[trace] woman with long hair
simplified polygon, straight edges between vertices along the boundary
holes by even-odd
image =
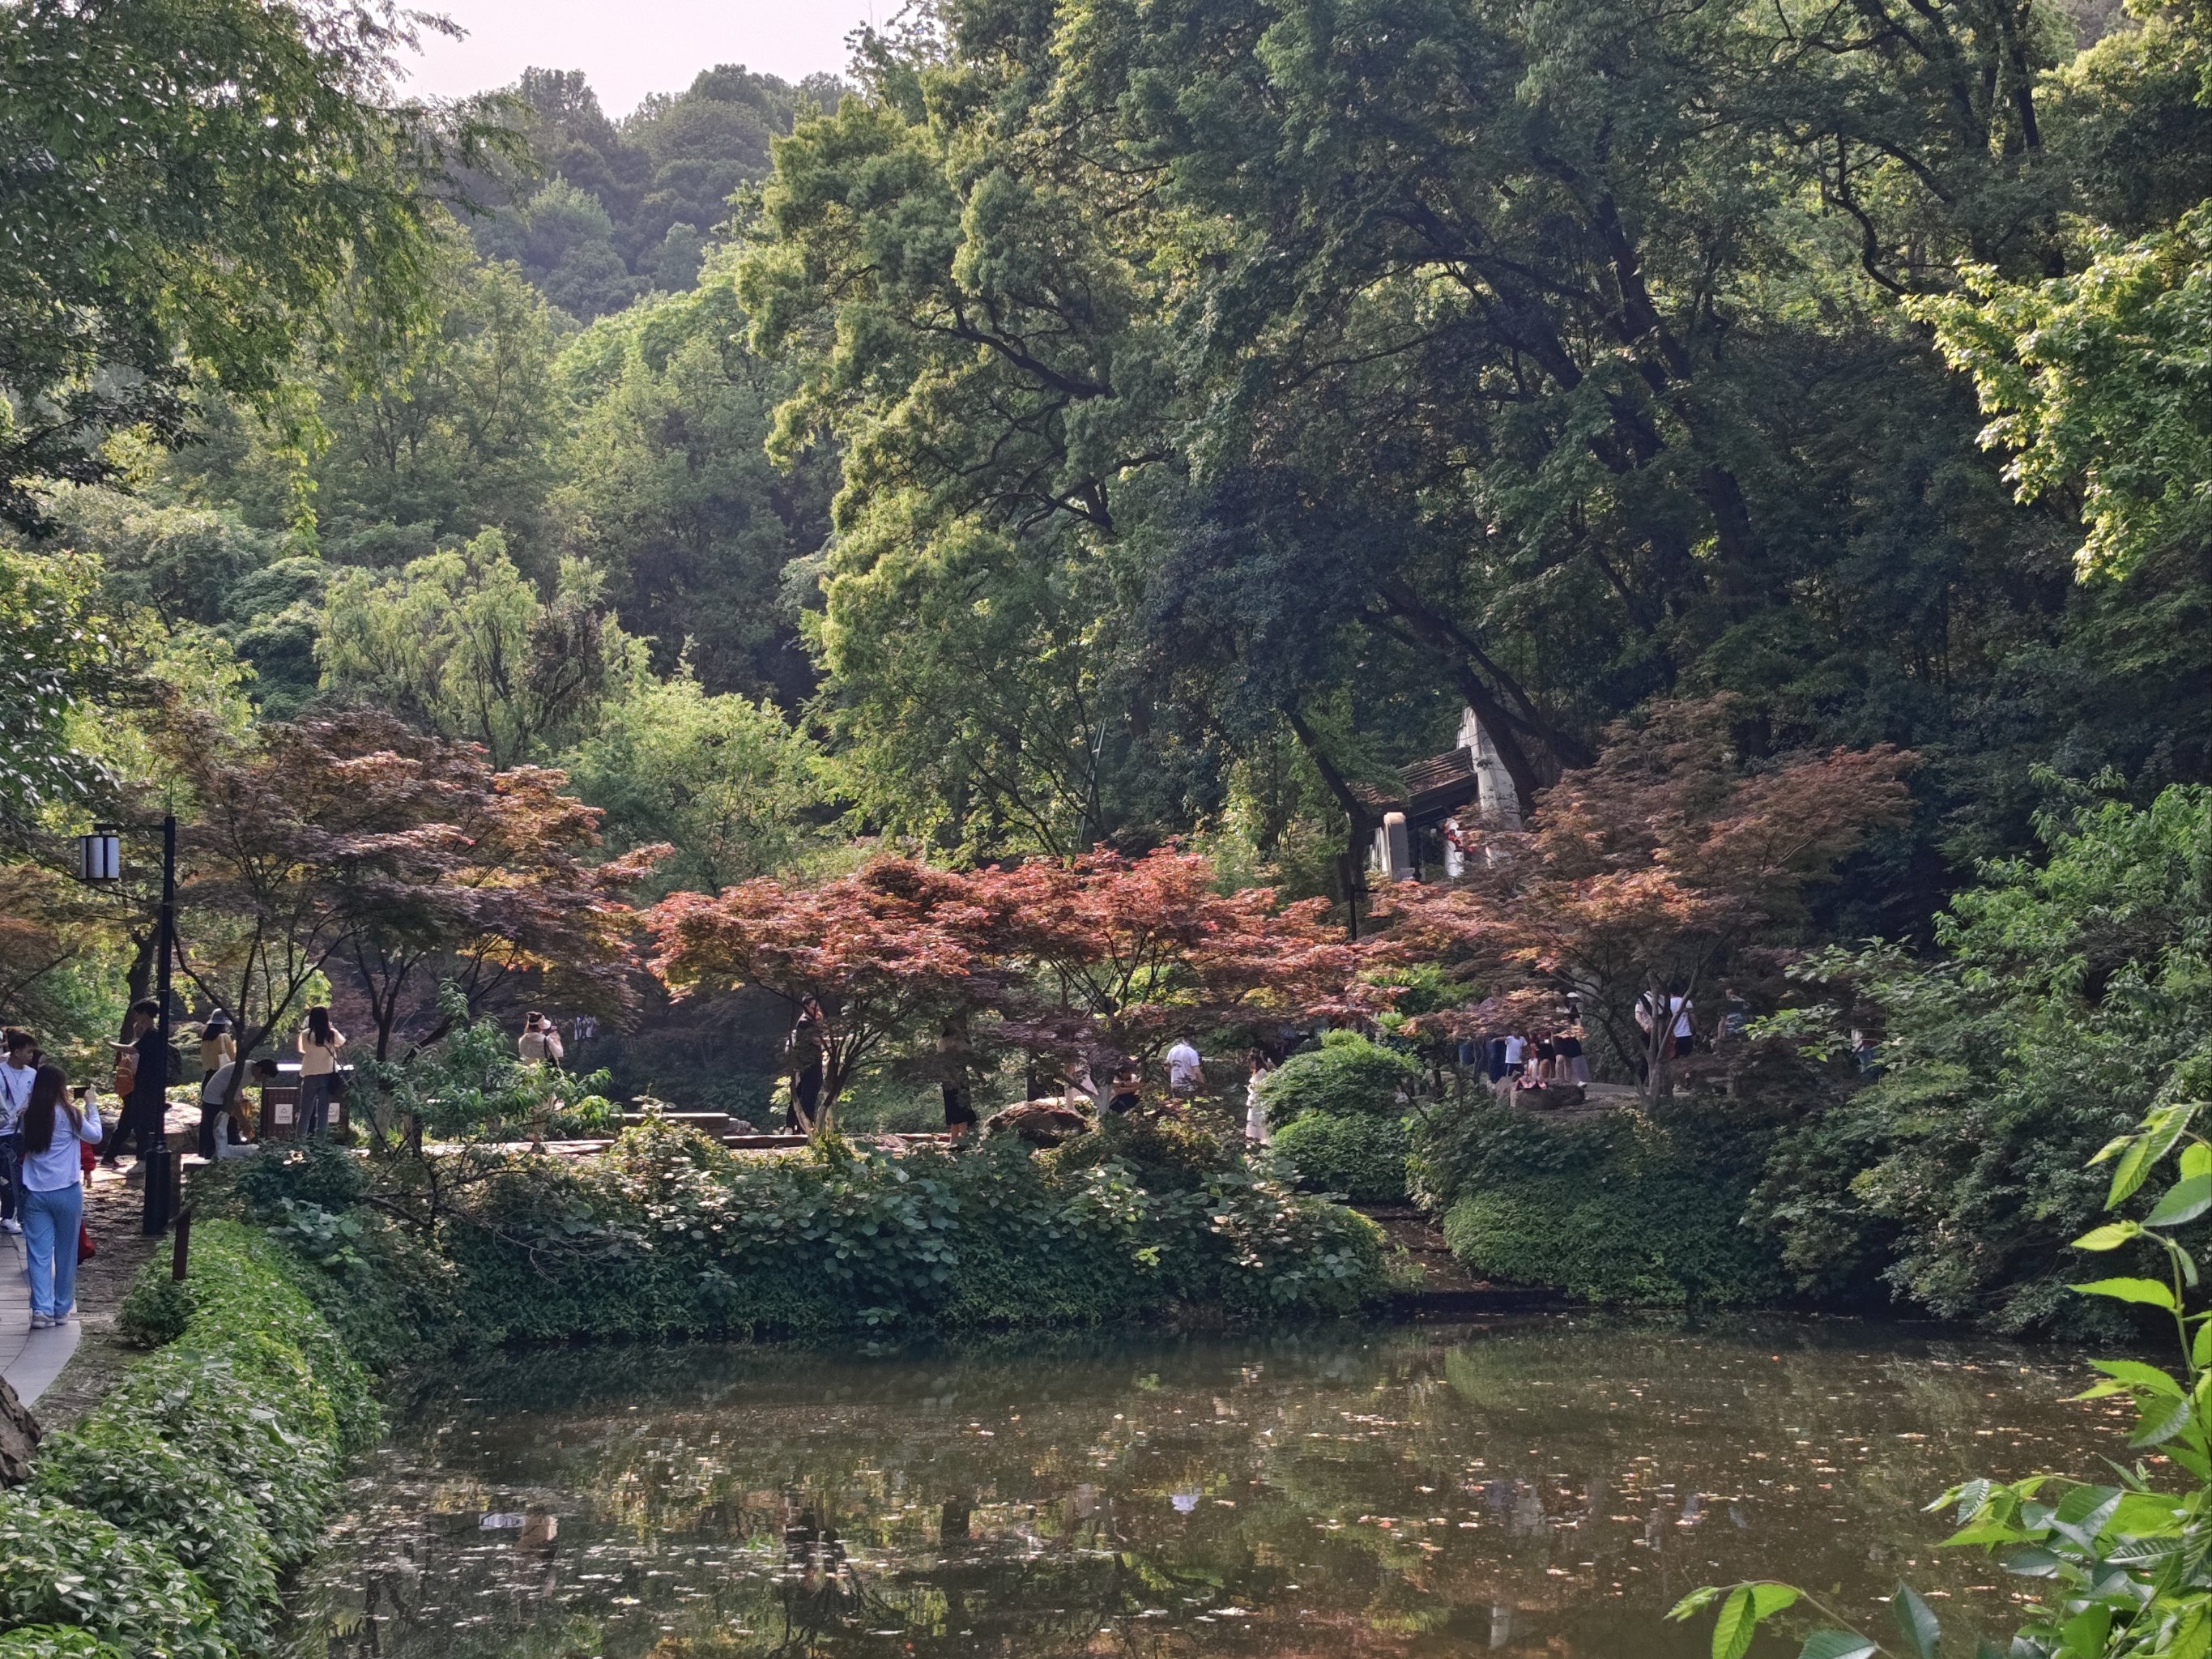
[[[338,1055],[348,1039],[331,1024],[328,1006],[318,1005],[307,1009],[306,1022],[296,1041],[301,1057],[300,1131],[303,1136],[319,1136],[326,1133],[328,1115],[338,1068]]]
[[[33,1329],[53,1328],[75,1316],[75,1285],[82,1206],[81,1146],[99,1144],[104,1127],[91,1087],[84,1089],[82,1105],[70,1099],[66,1075],[51,1061],[40,1066],[22,1118],[22,1211]]]

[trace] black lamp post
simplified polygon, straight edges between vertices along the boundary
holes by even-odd
[[[173,989],[173,960],[176,951],[175,907],[177,822],[173,814],[165,816],[159,827],[162,840],[162,883],[157,923],[156,999],[159,1007],[157,1027],[165,1105],[155,1120],[153,1145],[142,1154],[141,1163],[144,1174],[143,1231],[146,1237],[158,1237],[167,1226],[178,1206],[179,1157],[168,1148],[166,1133],[167,1057],[171,1046],[171,1003]],[[118,882],[121,875],[120,838],[126,829],[150,832],[154,826],[94,825],[92,834],[79,837],[79,878],[92,884]]]

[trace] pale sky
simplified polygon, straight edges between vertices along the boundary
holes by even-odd
[[[414,64],[404,89],[423,96],[452,97],[510,84],[526,66],[584,70],[610,117],[623,116],[650,92],[680,92],[702,69],[729,62],[794,81],[817,70],[842,71],[848,58],[844,38],[861,22],[887,23],[898,9],[896,0],[423,0],[423,9],[442,12],[468,32],[459,42],[433,36]]]

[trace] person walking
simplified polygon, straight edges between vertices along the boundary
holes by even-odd
[[[1126,1057],[1117,1064],[1110,1079],[1107,1107],[1109,1112],[1120,1115],[1136,1110],[1141,1104],[1141,1069],[1134,1057]]]
[[[0,1063],[0,1179],[4,1179],[4,1188],[0,1188],[0,1231],[21,1235],[21,1117],[28,1103],[40,1057],[34,1037],[26,1030],[10,1027],[5,1030],[5,1060]]]
[[[201,1073],[204,1079],[236,1058],[236,1045],[231,1021],[226,1011],[218,1006],[208,1017],[203,1025],[200,1039]]]
[[[1592,1079],[1581,1037],[1581,1030],[1578,1024],[1562,1031],[1555,1039],[1559,1066],[1566,1083],[1588,1087]]]
[[[32,1329],[51,1328],[75,1316],[75,1285],[83,1206],[82,1146],[100,1144],[104,1131],[93,1089],[85,1087],[82,1104],[69,1100],[66,1076],[59,1066],[48,1062],[40,1066],[22,1119],[24,1233],[28,1265]]]
[[[330,1104],[337,1087],[339,1056],[348,1040],[331,1023],[328,1006],[318,1005],[307,1010],[306,1022],[296,1038],[301,1059],[300,1131],[303,1137],[317,1137],[327,1134]]]
[[[1165,1060],[1168,1067],[1170,1094],[1178,1099],[1185,1099],[1198,1092],[1203,1085],[1202,1059],[1187,1031],[1166,1051]]]
[[[804,998],[786,1047],[791,1077],[786,1124],[786,1133],[812,1133],[824,1078],[823,1014],[818,1000],[811,995]]]
[[[99,1162],[113,1171],[125,1144],[134,1140],[140,1161],[164,1138],[170,1054],[160,1036],[161,1003],[149,997],[131,1005],[128,1040],[111,1045],[117,1052],[116,1082],[118,1093],[123,1097],[109,1133],[99,1148]]]
[[[964,1015],[947,1019],[941,1026],[936,1045],[945,1073],[940,1081],[945,1131],[950,1136],[959,1137],[975,1128],[979,1120],[973,1103],[971,1080],[973,1064],[972,1044]]]

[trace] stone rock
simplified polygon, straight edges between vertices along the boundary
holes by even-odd
[[[16,1486],[28,1480],[42,1433],[32,1413],[4,1377],[0,1377],[0,1486]]]
[[[1028,1100],[1008,1107],[991,1118],[988,1132],[993,1134],[1012,1133],[1030,1145],[1043,1148],[1054,1148],[1091,1129],[1090,1116],[1059,1098]]]

